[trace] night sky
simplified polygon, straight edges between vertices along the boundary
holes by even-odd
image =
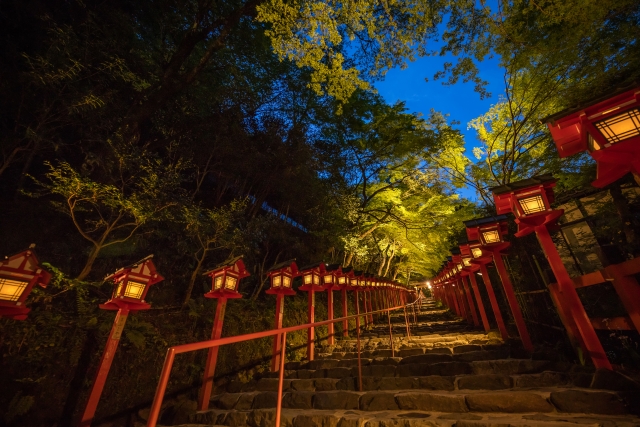
[[[498,58],[487,59],[479,64],[481,72],[481,78],[489,82],[489,90],[492,96],[481,101],[479,94],[475,92],[473,83],[464,83],[460,81],[454,85],[444,86],[441,80],[434,81],[432,77],[437,71],[442,69],[442,65],[445,61],[454,62],[456,58],[448,57],[427,57],[419,58],[405,69],[393,69],[386,75],[385,80],[375,84],[376,89],[391,105],[397,101],[404,101],[409,111],[422,113],[426,117],[432,109],[449,115],[449,121],[454,120],[461,122],[456,126],[465,136],[466,146],[469,150],[477,145],[475,131],[467,128],[467,123],[473,119],[485,113],[504,91],[503,72],[498,66]],[[460,194],[465,197],[475,199],[475,193],[468,189],[461,189]],[[425,81],[426,76],[430,81]]]

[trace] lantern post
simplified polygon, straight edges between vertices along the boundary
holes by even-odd
[[[125,325],[129,314],[148,309],[152,307],[145,300],[149,287],[165,279],[157,271],[152,259],[154,255],[150,255],[130,266],[119,269],[114,273],[105,277],[105,281],[110,279],[115,285],[112,298],[103,304],[99,305],[100,309],[117,311],[100,363],[85,410],[82,416],[80,424],[81,427],[89,427],[93,421],[98,404]]]
[[[512,282],[504,264],[502,257],[502,252],[506,250],[511,244],[503,239],[508,232],[508,227],[507,218],[504,214],[496,217],[487,217],[464,222],[469,240],[476,240],[480,242],[483,252],[491,253],[495,265],[500,277],[507,301],[514,319],[522,343],[525,350],[529,352],[533,352],[534,348],[525,322],[513,288]]]
[[[553,188],[557,180],[548,174],[492,188],[498,214],[513,212],[516,217],[515,221],[518,226],[518,231],[514,236],[521,237],[535,232],[557,280],[558,291],[555,296],[560,305],[558,309],[567,331],[571,335],[576,335],[585,346],[596,368],[612,369],[609,361],[582,304],[571,279],[550,236],[548,228],[557,226],[557,221],[565,211],[551,208],[554,198]],[[554,288],[550,287],[552,293]]]
[[[490,327],[480,292],[479,291],[475,274],[481,268],[476,264],[472,264],[473,257],[468,243],[464,243],[459,246],[463,268],[462,278],[468,278],[476,300],[477,306],[482,322],[484,328],[486,332],[489,332]]]
[[[276,329],[282,329],[284,307],[284,296],[290,296],[295,295],[295,291],[292,289],[293,285],[293,279],[299,275],[298,269],[294,259],[276,265],[272,267],[266,272],[270,279],[271,287],[264,293],[269,294],[276,295],[276,309],[274,327]],[[271,372],[276,372],[279,370],[282,341],[281,334],[274,336],[271,367]]]
[[[339,264],[326,265],[326,272],[322,280],[323,286],[327,293],[327,306],[328,320],[334,320],[334,307],[333,290],[340,290],[339,279],[341,275],[341,269]],[[327,324],[328,330],[328,339],[327,344],[331,346],[335,344],[335,332],[334,323]]]
[[[545,120],[557,147],[561,159],[587,150],[597,164],[597,179],[592,182],[593,186],[600,188],[614,182],[630,172],[640,186],[640,87],[618,93],[614,93],[609,96],[595,100],[579,107],[557,113]]]
[[[35,244],[31,244],[29,249],[0,261],[0,317],[9,318],[15,320],[25,320],[31,310],[24,305],[35,284],[45,289],[51,278],[50,274],[41,268],[34,252]]]
[[[337,276],[338,288],[341,292],[342,308],[342,317],[348,317],[348,299],[347,290],[351,289],[350,286],[350,280],[353,275],[353,271],[351,267],[340,268],[340,272]],[[349,337],[349,327],[348,320],[344,319],[342,325],[343,330],[342,332],[344,338]]]
[[[326,274],[326,265],[323,263],[317,263],[301,268],[299,273],[302,277],[303,281],[303,285],[299,287],[299,290],[308,292],[308,323],[314,323],[315,319],[315,292],[326,290],[322,282]],[[308,340],[307,345],[307,358],[309,361],[314,360],[315,350],[315,328],[311,327],[307,329]]]
[[[453,262],[456,263],[456,267],[457,273],[456,272],[457,281],[460,285],[461,289],[465,295],[467,300],[473,321],[474,326],[478,327],[479,323],[478,314],[470,290],[464,279],[467,273],[464,269],[464,264],[460,253],[460,249],[456,247],[451,249],[452,253]]]
[[[369,313],[367,317],[369,325],[373,325],[373,313],[372,315],[373,309],[373,276],[365,273],[364,278],[364,283],[365,287],[364,289],[365,293],[368,297],[368,303],[366,307]],[[364,300],[367,301],[367,299]]]
[[[211,290],[203,295],[207,298],[212,298],[217,299],[217,302],[211,336],[211,340],[215,340],[221,338],[227,300],[242,298],[242,295],[238,291],[239,284],[242,279],[250,275],[245,266],[241,256],[229,260],[202,275],[211,277],[212,283]],[[209,349],[205,365],[203,380],[198,403],[198,411],[208,410],[212,389],[213,390],[215,370],[219,347],[217,346]]]

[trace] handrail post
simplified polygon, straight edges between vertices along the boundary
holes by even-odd
[[[356,321],[357,346],[358,360],[358,373],[359,391],[362,391],[362,372],[361,355],[360,332],[360,321],[359,304],[357,304],[356,307],[357,314]],[[357,291],[356,293],[356,301],[357,299]]]
[[[390,310],[388,310],[387,313],[389,329],[390,345],[392,353],[392,357],[395,357],[395,353],[394,348],[392,330],[392,326],[390,320]]]
[[[147,422],[147,427],[155,427],[159,416],[164,396],[166,390],[175,356],[175,349],[170,347],[167,352],[156,391]]]
[[[281,419],[282,404],[283,388],[284,372],[284,368],[286,353],[286,339],[287,333],[283,332],[282,334],[280,359],[279,374],[279,379],[277,401],[276,411],[275,426],[280,427]]]

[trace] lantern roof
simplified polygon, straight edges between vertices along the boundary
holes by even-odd
[[[527,189],[531,187],[543,185],[547,185],[553,183],[557,181],[552,174],[543,174],[526,179],[490,188],[489,189],[493,194],[498,195],[506,193],[516,192],[519,190]]]
[[[631,95],[637,93],[640,89],[639,82],[635,81],[623,87],[607,91],[585,100],[546,117],[541,120],[544,123],[554,124],[558,121],[560,121],[581,115],[584,111],[592,110],[596,107],[603,105],[616,104],[619,99],[625,100],[627,98]]]
[[[339,273],[344,271],[341,267],[341,265],[336,263],[337,264],[327,264],[326,267],[326,271],[329,272],[335,272]]]
[[[326,267],[327,265],[323,262],[317,262],[300,268],[300,272],[306,272],[311,270],[315,270],[318,272],[323,273],[326,271]]]
[[[273,266],[267,270],[267,273],[272,274],[282,271],[286,271],[294,276],[298,276],[298,270],[295,258],[282,262]]]
[[[221,271],[231,271],[239,276],[239,279],[241,279],[249,276],[250,274],[246,268],[243,259],[244,255],[241,255],[230,259],[218,265],[212,269],[202,274],[204,276],[210,276]]]
[[[39,262],[35,253],[35,244],[31,244],[27,250],[11,256],[5,256],[5,260],[0,260],[0,272],[26,274],[30,275],[32,280],[36,276],[36,284],[44,288],[47,286],[51,278],[51,274],[40,267]]]
[[[127,276],[132,273],[137,276],[148,277],[148,286],[164,280],[164,277],[157,273],[157,271],[152,259],[154,255],[151,254],[137,262],[125,267],[120,268],[115,272],[105,277],[104,280],[110,280],[119,281],[122,277]]]

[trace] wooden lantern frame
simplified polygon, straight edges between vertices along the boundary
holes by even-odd
[[[0,286],[14,287],[18,287],[19,294],[14,294],[16,298],[6,299],[0,299],[0,317],[10,318],[16,320],[25,320],[30,310],[25,305],[27,299],[32,290],[35,285],[46,288],[51,278],[50,273],[40,267],[38,260],[33,249],[36,245],[31,245],[29,249],[4,259],[0,261]]]
[[[124,308],[133,311],[146,310],[151,307],[145,300],[150,287],[165,279],[157,271],[153,261],[153,254],[129,266],[121,268],[114,273],[105,277],[104,281],[111,280],[115,283],[112,299],[98,306],[102,309],[109,310],[117,310]],[[144,287],[136,298],[129,289],[136,288],[142,285]]]

